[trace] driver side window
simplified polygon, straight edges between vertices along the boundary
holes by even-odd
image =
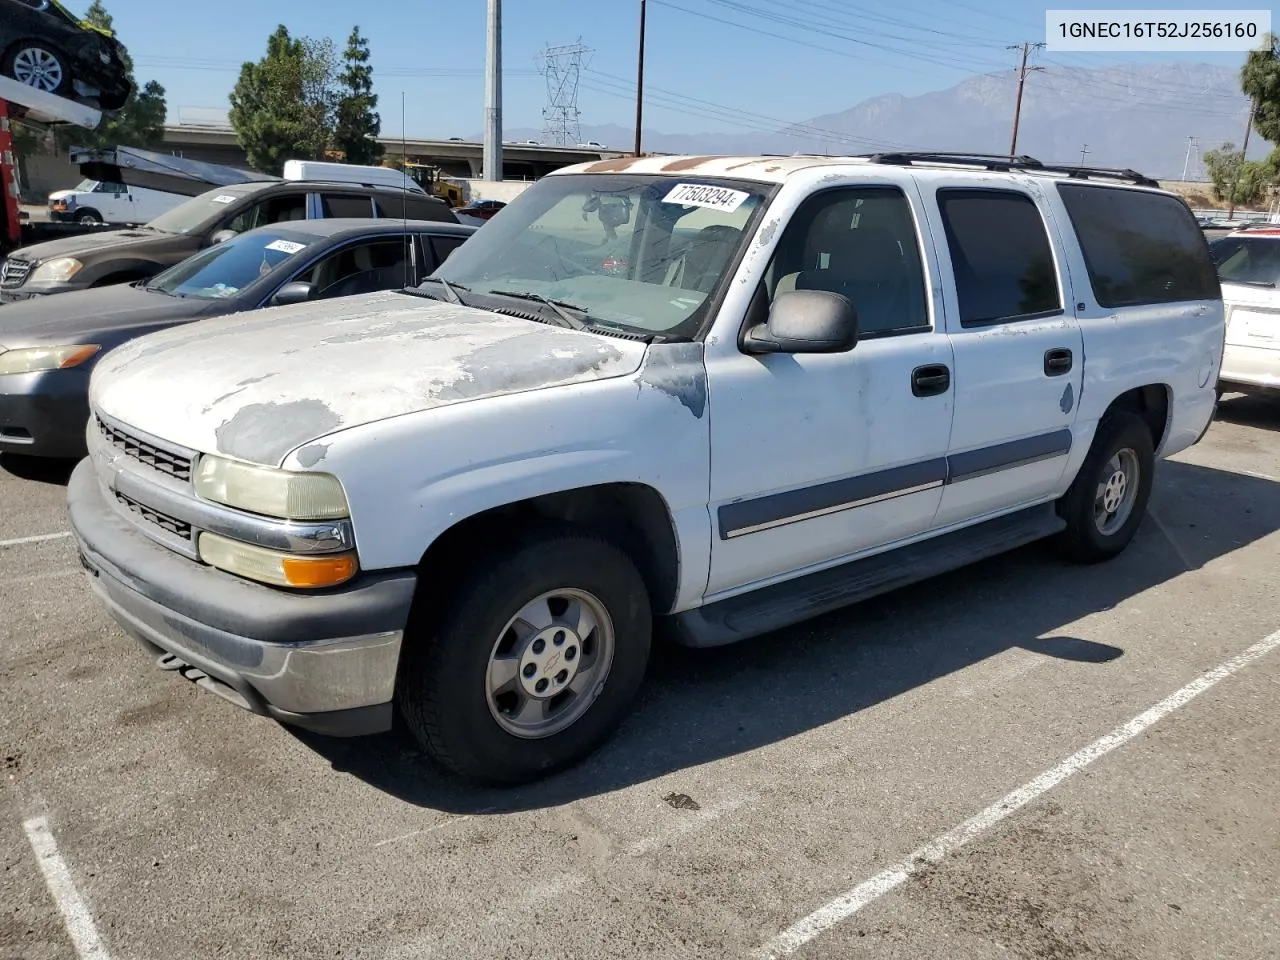
[[[415,282],[408,264],[407,243],[412,243],[414,238],[397,237],[357,243],[333,252],[293,279],[297,281],[311,283],[313,290],[312,299],[325,299],[401,288]]]
[[[900,188],[877,186],[828,190],[808,198],[796,212],[779,243],[765,277],[765,293],[770,304],[778,294],[791,290],[818,290],[842,294],[850,300],[857,314],[860,335],[869,335],[912,332],[931,329],[927,307],[925,275],[910,204]]]

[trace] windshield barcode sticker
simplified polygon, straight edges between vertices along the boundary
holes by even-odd
[[[686,184],[682,183],[673,188],[666,196],[662,202],[690,206],[702,207],[732,212],[739,208],[750,196],[747,192],[720,187],[697,184]]]
[[[235,201],[236,197],[229,195],[218,195],[213,198],[211,202],[221,204],[227,204]]]
[[[304,249],[305,244],[283,240],[276,240],[266,246],[267,250],[277,251],[292,255]]]

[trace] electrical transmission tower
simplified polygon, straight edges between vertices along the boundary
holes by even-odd
[[[578,92],[581,73],[592,50],[582,44],[580,39],[574,44],[546,47],[538,57],[539,71],[545,78],[547,98],[543,113],[545,123],[544,136],[549,144],[564,146],[578,144],[581,138],[578,103]]]

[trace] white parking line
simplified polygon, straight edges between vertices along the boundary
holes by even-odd
[[[67,866],[60,854],[46,818],[42,816],[26,820],[23,826],[51,895],[62,915],[65,926],[80,960],[109,960],[109,955],[97,932],[88,908],[78,892]]]
[[[65,531],[63,532],[6,540],[0,540],[0,548],[45,542],[70,537],[71,531]]]
[[[1215,685],[1280,646],[1279,630],[1216,668],[1204,674],[1136,717],[1085,747],[1062,762],[1001,799],[962,824],[909,854],[906,858],[848,891],[792,925],[762,948],[761,956],[773,959],[794,953],[828,929],[849,918],[882,896],[898,887],[914,873],[943,859],[1051,789],[1127,742]]]

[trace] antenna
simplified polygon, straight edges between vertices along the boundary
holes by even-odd
[[[405,263],[405,288],[415,285],[410,282],[410,277],[417,278],[415,249],[409,238],[407,210],[407,185],[408,171],[407,148],[407,138],[405,114],[405,94],[402,89],[401,100],[402,142],[402,178],[406,178],[402,183],[402,216],[403,238],[407,253]]]

